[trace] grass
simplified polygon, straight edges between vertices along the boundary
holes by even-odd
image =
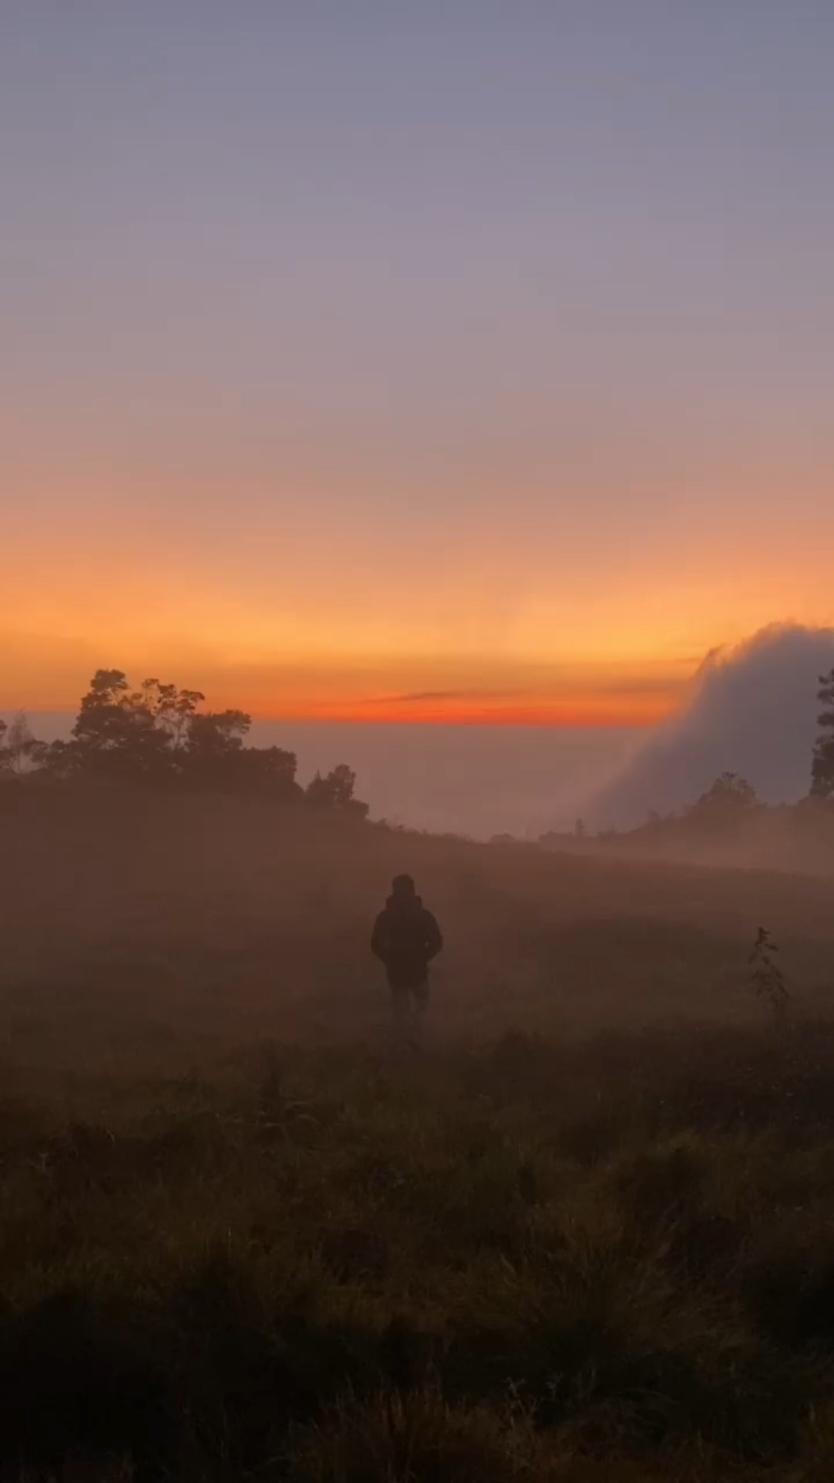
[[[391,1479],[604,1477],[613,1459],[639,1477],[812,1476],[823,1452],[834,1467],[826,1407],[834,1374],[834,1033],[823,1025],[793,1031],[790,1049],[755,1031],[622,1040],[571,1052],[519,1034],[478,1050],[450,1047],[406,1067],[354,1050],[272,1053],[265,1066],[229,1063],[212,1079],[185,1077],[130,1086],[129,1105],[91,1084],[71,1120],[49,1102],[3,1108],[0,1375],[4,1395],[3,1456],[48,1469],[72,1453],[132,1468],[135,1478]],[[774,1084],[786,1098],[784,1116],[773,1116]],[[712,1097],[714,1075],[729,1087],[721,1104]]]
[[[821,1012],[831,932],[830,898],[806,881],[603,863],[314,825],[308,830],[222,802],[211,816],[115,798],[107,810],[18,799],[3,805],[3,1098],[0,1104],[0,1478],[191,1483],[427,1483],[432,1480],[682,1483],[822,1483],[834,1475],[834,1024]],[[404,855],[448,929],[448,958],[435,986],[434,1037],[421,1056],[393,1055],[378,1022],[386,1006],[366,961],[368,915]],[[772,1025],[745,984],[746,956],[767,911],[792,986],[792,1017]]]

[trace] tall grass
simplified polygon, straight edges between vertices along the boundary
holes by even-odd
[[[230,800],[10,794],[0,802],[0,1477],[131,1482],[412,1483],[451,1479],[650,1483],[781,1480],[821,1483],[834,1475],[834,1030],[827,1014],[834,929],[829,886],[781,877],[613,863],[353,829]],[[384,993],[368,951],[368,927],[391,873],[409,867],[446,929],[424,1053],[403,1059],[387,1048]],[[763,1014],[751,989],[748,954],[761,920],[777,934],[791,997],[789,1016]]]
[[[823,1477],[834,1456],[827,1406],[834,1374],[834,1034],[824,1025],[791,1030],[789,1045],[753,1031],[611,1038],[569,1051],[517,1033],[482,1049],[448,1048],[406,1066],[356,1051],[280,1051],[227,1062],[212,1075],[134,1083],[125,1099],[79,1081],[75,1103],[6,1101],[1,1121],[3,1225],[0,1234],[0,1384],[5,1399],[0,1446],[8,1463],[55,1472],[66,1457],[140,1478],[465,1479],[648,1477]]]

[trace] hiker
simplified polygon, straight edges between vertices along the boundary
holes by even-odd
[[[428,965],[444,946],[436,918],[423,906],[421,898],[416,894],[414,880],[408,875],[399,875],[392,881],[392,892],[375,922],[371,940],[371,949],[385,966],[391,994],[395,1025],[411,1039],[428,1002]]]

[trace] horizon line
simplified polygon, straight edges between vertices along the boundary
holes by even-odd
[[[660,723],[672,713],[668,707],[651,714],[619,714],[601,710],[585,711],[557,711],[553,709],[529,707],[516,709],[470,710],[447,714],[436,712],[403,713],[400,707],[388,713],[370,715],[342,709],[326,712],[245,712],[253,723],[304,725],[348,725],[367,728],[420,726],[429,729],[441,728],[474,729],[609,730],[647,730]],[[79,710],[62,706],[46,706],[0,705],[0,715],[11,716],[22,714],[32,720],[40,716],[76,718]],[[228,707],[206,708],[224,711]]]

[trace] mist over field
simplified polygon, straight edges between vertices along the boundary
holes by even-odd
[[[825,1479],[832,1441],[819,1421],[834,1382],[830,1255],[834,919],[831,880],[713,869],[412,834],[274,797],[88,780],[23,779],[0,786],[0,1000],[1,1386],[0,1454],[54,1479],[69,1456],[97,1483],[221,1483],[251,1475],[276,1483],[621,1483],[781,1483],[787,1461],[803,1483]],[[404,1045],[394,1030],[383,968],[370,953],[370,928],[397,872],[409,871],[444,932],[419,1041]]]

